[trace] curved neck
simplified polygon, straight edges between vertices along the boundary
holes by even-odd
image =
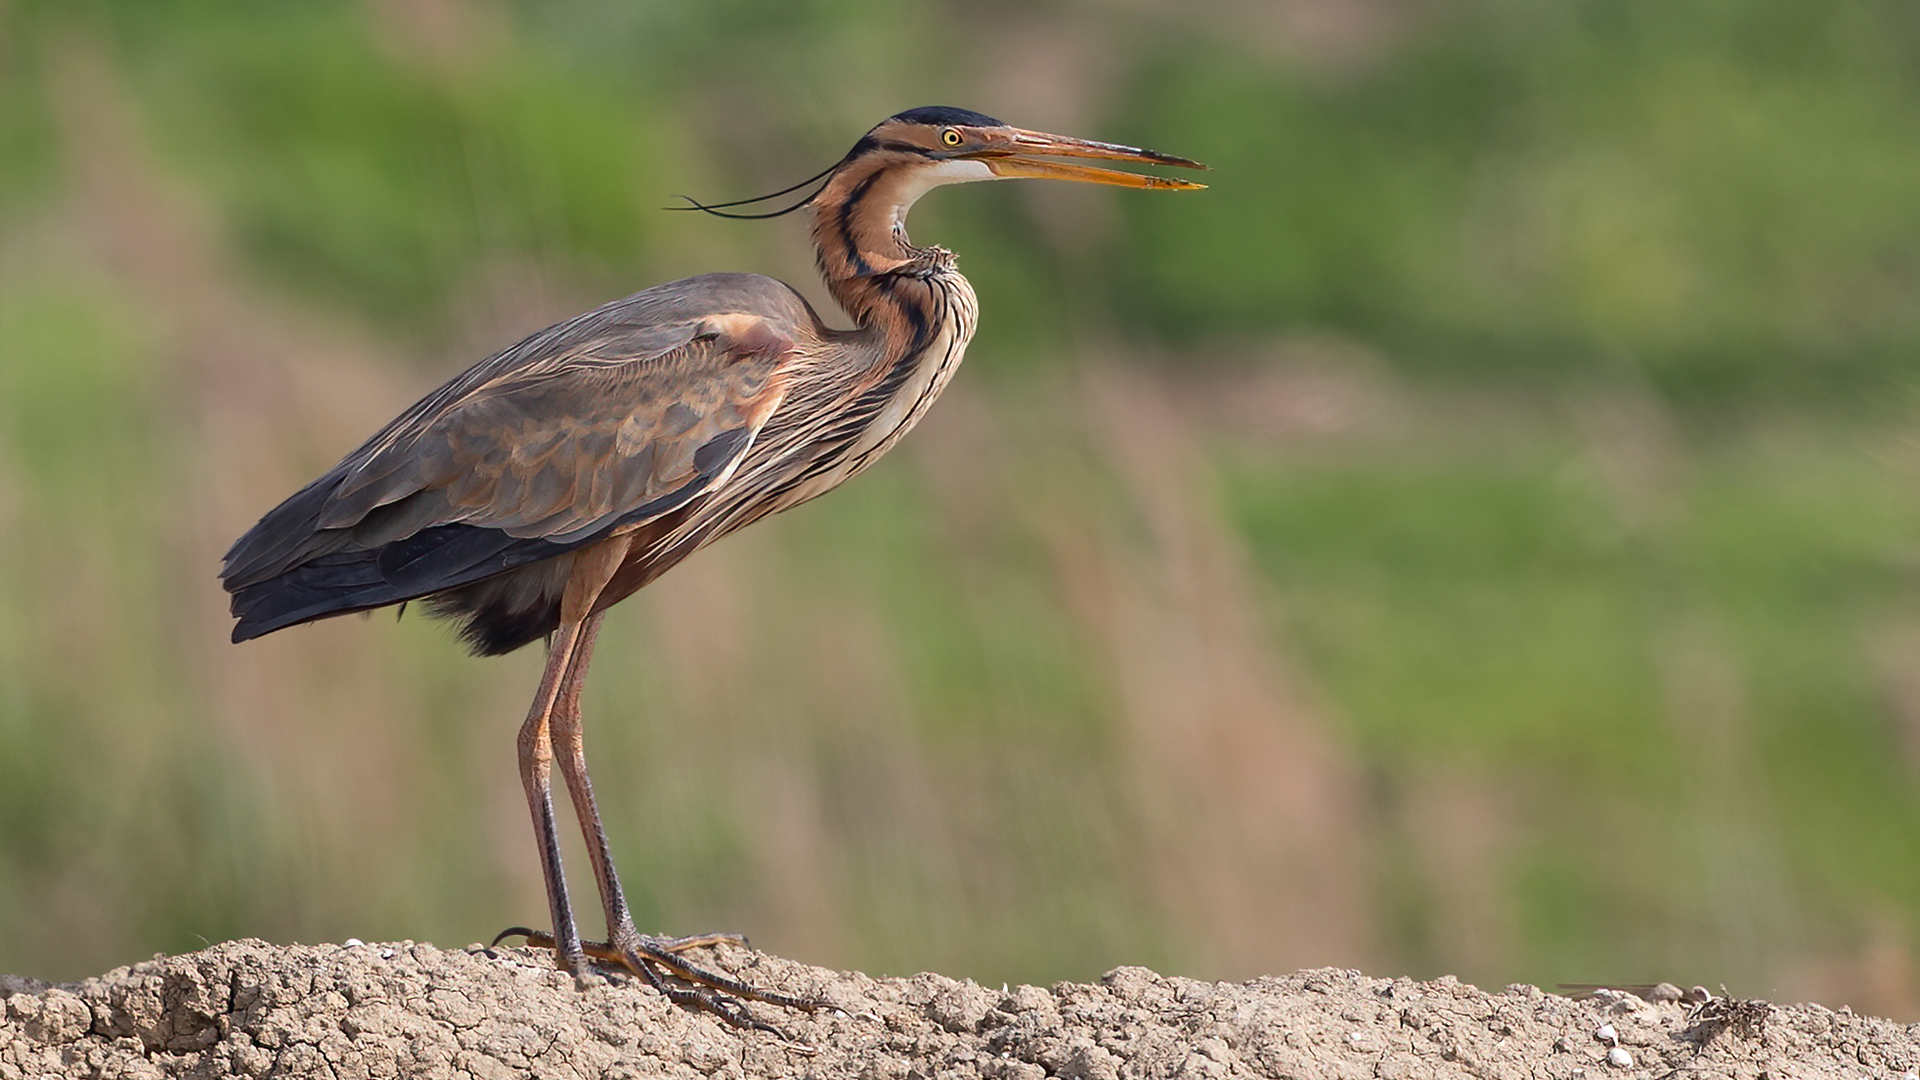
[[[938,247],[913,247],[905,230],[905,217],[912,204],[932,186],[927,180],[874,155],[854,160],[837,172],[814,199],[812,232],[819,268],[831,295],[855,321],[861,332],[883,339],[886,352],[898,357],[930,339],[934,315],[929,289],[909,286],[938,274],[957,273],[953,254]]]

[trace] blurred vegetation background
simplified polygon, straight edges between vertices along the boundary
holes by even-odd
[[[917,209],[913,236],[958,250],[985,312],[965,373],[902,450],[840,493],[727,540],[622,607],[607,625],[586,707],[602,802],[644,929],[747,931],[761,947],[816,964],[1012,981],[1085,980],[1124,962],[1217,979],[1329,964],[1484,984],[1675,980],[1920,1019],[1920,435],[1920,7],[1886,0],[1832,6],[1785,0],[1057,0],[1044,4],[814,0],[382,0],[265,4],[228,0],[6,0],[0,34],[0,969],[62,980],[221,938],[477,940],[546,915],[512,748],[541,657],[478,662],[423,618],[339,619],[234,648],[214,569],[231,538],[444,377],[553,320],[661,280],[720,268],[775,273],[825,303],[798,220],[746,224],[658,211],[677,193],[727,200],[778,188],[835,160],[869,125],[904,107],[954,103],[1042,130],[1148,145],[1212,163],[1211,191],[1181,197],[1018,183],[940,191]]]

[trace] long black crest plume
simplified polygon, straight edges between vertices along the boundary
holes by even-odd
[[[683,195],[677,196],[691,205],[668,207],[664,209],[679,211],[697,210],[718,217],[747,220],[767,219],[786,215],[807,205],[819,192],[818,188],[786,208],[766,213],[726,213],[724,208],[752,205],[780,197],[827,178],[841,165],[840,161],[831,166],[817,174],[781,190],[753,198],[713,204],[704,204],[688,196]]]

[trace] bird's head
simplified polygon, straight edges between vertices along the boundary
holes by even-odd
[[[873,128],[834,166],[790,188],[756,199],[686,208],[714,211],[758,203],[799,191],[819,181],[820,186],[786,209],[765,213],[734,213],[721,216],[773,217],[807,206],[876,219],[889,228],[899,225],[914,202],[934,186],[975,181],[1020,178],[1058,179],[1155,190],[1196,190],[1206,186],[1188,181],[1053,160],[1075,158],[1205,169],[1199,162],[1155,151],[1021,129],[980,113],[947,106],[924,106],[893,115]]]
[[[1193,190],[1206,186],[1188,181],[1052,160],[1056,158],[1081,158],[1205,169],[1199,162],[1154,151],[1021,129],[981,114],[951,107],[933,106],[909,110],[885,120],[861,139],[839,166],[839,170],[895,179],[902,212],[925,191],[943,184],[1014,178],[1058,179],[1146,189]]]

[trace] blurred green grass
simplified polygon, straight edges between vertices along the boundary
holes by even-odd
[[[474,662],[422,619],[341,620],[232,648],[212,572],[230,537],[421,392],[521,332],[660,279],[723,267],[776,273],[818,297],[801,229],[657,213],[676,193],[739,198],[811,173],[887,112],[948,101],[1031,126],[1161,147],[1214,164],[1208,193],[1171,199],[1005,185],[936,194],[915,213],[915,237],[959,250],[986,313],[963,381],[901,452],[842,493],[706,551],[611,619],[587,702],[600,794],[641,922],[668,931],[733,928],[798,959],[893,973],[929,967],[987,982],[1089,977],[1122,962],[1224,978],[1321,963],[1497,983],[1674,979],[1920,1017],[1913,965],[1920,900],[1920,584],[1916,583],[1920,222],[1920,27],[1905,5],[1480,1],[1443,12],[1358,0],[982,9],[963,5],[507,3],[455,0],[286,6],[171,0],[0,7],[0,768],[0,968],[60,979],[226,936],[478,939],[544,910],[509,748],[539,657]]]

